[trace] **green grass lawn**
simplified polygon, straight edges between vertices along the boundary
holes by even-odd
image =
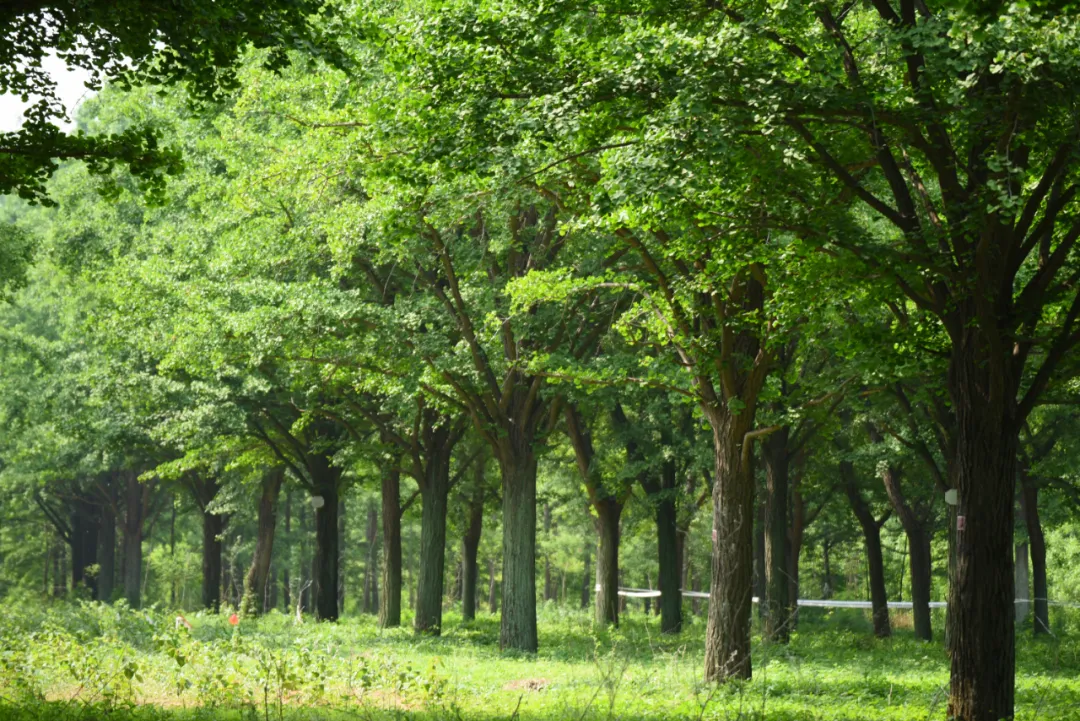
[[[61,719],[385,719],[820,719],[944,719],[948,664],[940,639],[931,645],[915,641],[900,617],[894,639],[874,640],[862,611],[806,612],[789,646],[764,645],[756,638],[753,681],[719,687],[702,683],[704,620],[695,618],[677,639],[659,635],[657,618],[628,612],[619,631],[596,630],[585,613],[550,607],[540,611],[540,653],[534,657],[506,655],[498,650],[498,617],[485,615],[468,625],[448,613],[442,638],[418,638],[405,628],[380,633],[372,617],[350,618],[336,624],[295,623],[279,613],[232,628],[224,616],[192,616],[193,631],[176,628],[173,614],[94,606],[11,609],[0,618],[0,719],[53,721]],[[1080,636],[1070,619],[1062,618],[1058,638],[1018,640],[1017,719],[1075,719],[1080,713]]]

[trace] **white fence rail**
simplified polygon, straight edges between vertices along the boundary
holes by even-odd
[[[872,609],[872,603],[868,601],[838,600],[826,599],[798,599],[797,604],[800,607],[838,608]],[[660,590],[628,588],[620,587],[617,595],[629,598],[657,598],[661,596]],[[910,601],[890,601],[887,606],[891,609],[912,609],[914,604]],[[689,598],[709,598],[709,592],[692,591],[682,590],[682,596]],[[1080,608],[1080,603],[1048,600],[1047,605],[1074,608]],[[930,602],[930,608],[947,608],[946,602]],[[1016,599],[1016,603],[1032,603],[1035,599]],[[751,598],[754,603],[759,603],[759,598],[755,596]]]

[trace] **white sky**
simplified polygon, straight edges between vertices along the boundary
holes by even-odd
[[[76,106],[84,97],[93,93],[83,85],[90,75],[84,70],[79,68],[71,69],[64,62],[54,55],[50,54],[42,62],[43,67],[57,83],[57,95],[66,108],[70,118],[74,118]],[[27,105],[21,102],[19,97],[7,94],[0,96],[0,132],[11,132],[19,129],[23,123],[23,112]],[[59,124],[62,129],[69,130],[74,126],[73,121]]]

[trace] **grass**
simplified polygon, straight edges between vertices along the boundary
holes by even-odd
[[[861,611],[804,612],[798,631],[788,646],[755,644],[753,681],[720,687],[702,683],[704,622],[694,618],[679,638],[661,637],[656,620],[631,611],[618,631],[593,628],[586,613],[550,606],[540,610],[540,652],[535,656],[506,655],[498,650],[498,617],[484,615],[467,625],[450,612],[441,638],[417,638],[406,628],[381,632],[371,617],[349,618],[337,624],[296,623],[277,612],[232,628],[224,615],[192,615],[192,631],[176,627],[173,614],[82,604],[8,609],[0,621],[0,719],[46,721],[107,718],[137,721],[373,719],[704,719],[835,720],[944,718],[948,664],[941,641],[928,644],[916,641],[900,616],[893,639],[875,640]],[[1045,640],[1018,638],[1017,719],[1073,719],[1080,704],[1080,635],[1074,630]]]

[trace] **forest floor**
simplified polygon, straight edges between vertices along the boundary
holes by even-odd
[[[0,718],[6,721],[100,719],[195,721],[202,719],[520,719],[756,719],[783,720],[944,719],[948,665],[940,635],[932,644],[915,641],[903,615],[893,617],[897,627],[891,640],[874,640],[863,612],[806,610],[789,646],[765,645],[755,636],[753,681],[718,687],[702,683],[704,619],[694,617],[678,638],[660,636],[658,619],[632,609],[618,631],[596,630],[585,612],[549,606],[540,610],[540,653],[535,656],[506,655],[498,650],[498,617],[485,614],[465,625],[455,613],[446,614],[442,638],[417,638],[407,627],[380,633],[372,616],[349,618],[337,624],[296,623],[279,613],[231,627],[226,616],[191,615],[191,631],[176,625],[175,614],[91,605],[9,607],[0,617]],[[1017,720],[1073,719],[1080,705],[1080,623],[1063,615],[1055,618],[1055,638],[1018,638]]]

